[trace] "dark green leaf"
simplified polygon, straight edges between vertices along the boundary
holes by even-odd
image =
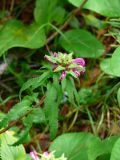
[[[36,6],[34,12],[35,21],[39,24],[42,25],[48,23],[52,23],[54,21],[58,23],[58,24],[63,22],[65,13],[65,10],[57,3],[60,1],[56,0],[36,0]]]
[[[65,33],[65,35],[66,39],[65,40],[62,36],[60,39],[60,43],[63,48],[69,52],[74,52],[77,57],[84,57],[97,58],[101,56],[103,54],[104,50],[104,46],[90,33],[85,30],[81,29],[73,29],[75,30],[70,30]],[[69,40],[66,40],[67,39]]]

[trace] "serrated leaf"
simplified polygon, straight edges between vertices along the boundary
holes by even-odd
[[[45,43],[46,38],[44,32],[43,27],[41,26],[37,26],[36,24],[32,24],[29,26],[27,26],[23,25],[23,23],[17,20],[12,20],[10,21],[9,21],[4,25],[0,31],[0,56],[6,51],[11,48],[14,47],[23,47],[27,48],[34,49],[42,47]]]
[[[55,136],[58,128],[58,110],[59,112],[58,108],[61,100],[62,95],[61,97],[61,91],[60,87],[57,76],[56,78],[54,77],[55,78],[53,82],[54,83],[48,84],[48,86],[46,95],[44,109],[46,117],[47,120],[48,118],[50,129],[50,136],[52,140]]]
[[[33,78],[29,79],[28,81],[24,83],[21,89],[19,94],[21,95],[21,93],[25,90],[29,88],[33,89],[32,90],[42,85],[50,76],[50,72],[48,71],[45,72],[40,76]]]
[[[7,126],[9,122],[16,120],[20,117],[26,112],[31,109],[31,106],[34,101],[34,97],[32,96],[27,96],[23,98],[23,100],[14,106],[12,108],[4,117],[0,122],[0,128],[5,127]]]
[[[45,123],[46,122],[45,115],[42,109],[40,108],[33,108],[32,112],[27,116],[31,117],[31,120],[29,120],[34,122],[32,123]]]
[[[96,58],[100,57],[104,52],[104,47],[101,42],[100,42],[89,32],[85,30],[81,29],[73,29],[68,31],[64,34],[66,38],[65,40],[62,36],[59,41],[61,46],[66,50],[69,52],[74,52],[74,54],[78,57]],[[67,38],[70,41],[66,41]]]
[[[19,139],[12,144],[12,146],[17,146],[24,143],[27,137],[30,130],[32,126],[32,121],[30,125],[30,122],[24,130],[22,130],[22,134],[20,134]]]

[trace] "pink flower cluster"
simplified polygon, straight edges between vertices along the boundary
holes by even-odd
[[[36,151],[32,151],[31,150],[30,155],[32,159],[33,160],[39,160],[39,159],[38,155]]]
[[[52,65],[53,63],[53,72],[61,72],[61,74],[59,78],[60,81],[64,79],[65,78],[67,74],[71,74],[72,76],[76,78],[80,76],[82,72],[83,74],[85,71],[85,60],[82,58],[77,58],[73,59],[72,57],[72,53],[70,54],[62,53],[60,52],[56,53],[58,52],[54,52],[53,56],[49,56],[45,55],[45,59],[51,63]]]

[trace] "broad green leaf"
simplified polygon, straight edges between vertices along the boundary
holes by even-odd
[[[120,108],[120,89],[119,87],[117,94],[117,98],[119,106]]]
[[[82,4],[84,0],[68,0],[70,3],[77,7],[78,7]]]
[[[41,25],[48,23],[57,22],[58,24],[63,22],[65,13],[65,10],[57,3],[60,1],[56,0],[36,0],[36,6],[34,12],[34,17],[36,22]]]
[[[111,58],[107,58],[105,59],[100,63],[100,67],[102,71],[103,71],[107,74],[114,76],[111,66]]]
[[[60,39],[60,44],[63,48],[69,52],[74,52],[76,56],[91,58],[96,58],[100,57],[103,53],[104,51],[104,47],[92,34],[85,30],[81,29],[72,29],[74,30],[70,30],[65,33],[65,37],[69,40],[67,40],[62,37]]]
[[[114,145],[112,150],[110,160],[119,160],[120,158],[120,138],[119,138]]]
[[[26,160],[26,155],[24,147],[21,145],[14,147],[15,146],[11,146],[17,139],[11,135],[11,134],[9,131],[1,135],[0,136],[0,142],[1,140],[0,147],[0,156],[2,160]]]
[[[114,52],[111,59],[111,68],[113,72],[113,74],[119,77],[120,77],[120,47],[118,47]]]
[[[103,141],[98,140],[93,143],[92,142],[88,150],[88,159],[91,160],[96,160],[97,157],[104,157],[102,156],[107,157],[105,156],[109,157],[107,156],[111,157],[110,156],[113,146],[119,137],[120,136],[114,136],[107,138],[105,140],[101,140]]]
[[[99,0],[101,1],[97,0],[88,0],[84,6],[85,9],[88,9],[96,12],[104,16],[111,17],[120,17],[119,7],[120,5],[120,1],[118,0],[112,1],[114,0]],[[83,1],[84,0],[68,0],[68,1],[77,7],[79,7]]]
[[[103,60],[103,61],[100,66],[101,66],[101,69],[106,73],[111,75],[120,77],[120,47],[116,48],[118,49],[115,49],[114,53],[113,53],[111,58]]]
[[[43,46],[44,46],[46,38],[45,37],[44,31],[42,26],[38,26],[35,24],[31,24],[30,26],[26,26],[21,22],[16,20],[12,20],[10,21],[9,21],[1,28],[0,33],[0,57],[3,53],[4,55],[4,52],[13,47],[23,47],[32,49],[39,48]]]
[[[55,151],[55,155],[59,157],[60,156],[64,153],[66,158],[67,157],[70,160],[88,160],[88,157],[87,152],[89,147],[91,143],[95,143],[95,141],[98,141],[98,138],[88,133],[66,133],[68,134],[64,134],[58,137],[54,140],[50,146],[49,151]]]

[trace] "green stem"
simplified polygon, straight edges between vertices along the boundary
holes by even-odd
[[[97,135],[95,125],[94,127],[94,122],[91,114],[87,106],[86,109],[91,125],[92,129],[92,130],[95,135]]]

